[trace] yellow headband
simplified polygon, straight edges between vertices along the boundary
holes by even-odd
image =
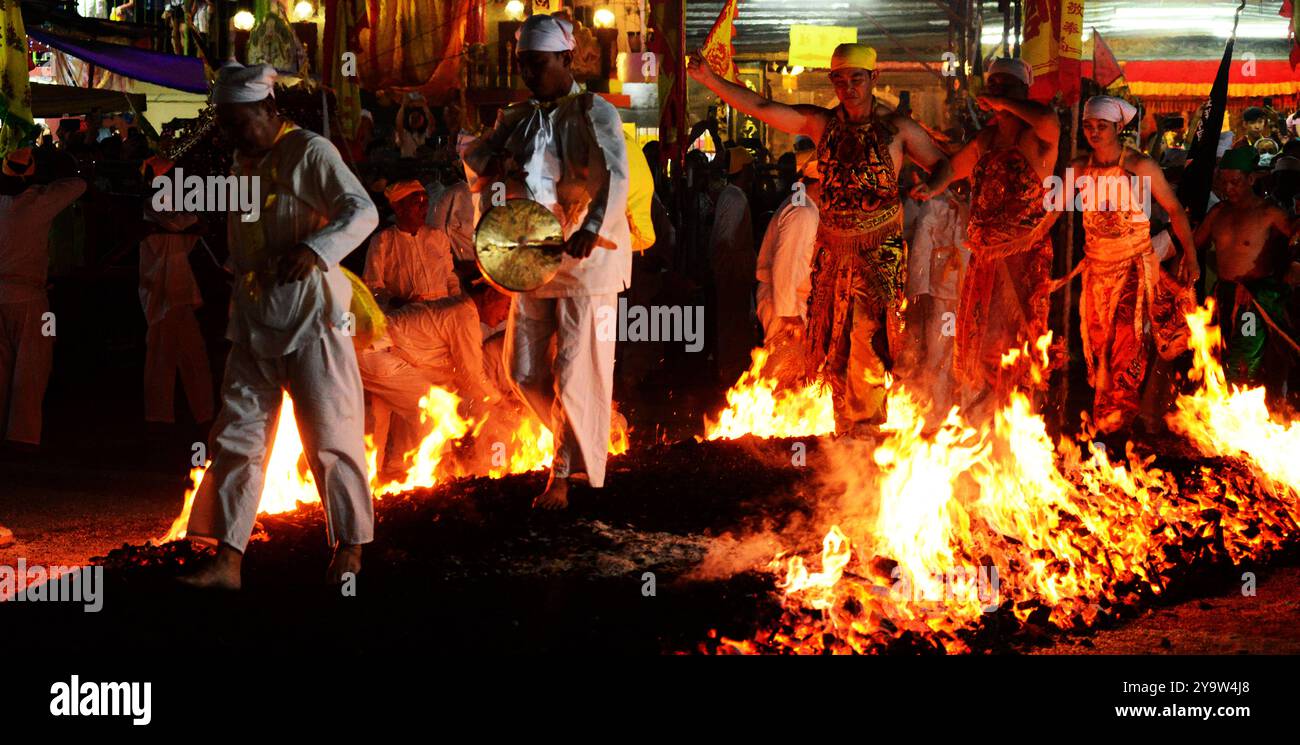
[[[841,69],[855,68],[870,70],[874,70],[876,66],[877,54],[874,48],[863,44],[851,43],[845,43],[837,46],[833,53],[831,60],[831,72]]]

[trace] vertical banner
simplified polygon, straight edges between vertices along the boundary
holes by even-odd
[[[653,36],[650,47],[659,61],[658,82],[659,103],[661,112],[659,131],[661,157],[665,160],[679,161],[685,155],[686,141],[686,103],[684,7],[682,0],[651,0],[649,26]]]
[[[328,82],[335,92],[338,115],[344,139],[355,138],[360,119],[360,89],[357,67],[357,58],[361,49],[359,38],[360,30],[368,25],[367,7],[362,0],[328,0],[325,6],[326,16],[323,43],[323,64],[329,72]],[[349,62],[344,63],[343,54],[352,52]]]
[[[1211,91],[1209,100],[1202,106],[1200,120],[1187,151],[1187,164],[1183,175],[1178,182],[1177,195],[1193,225],[1199,223],[1206,213],[1217,162],[1217,149],[1221,134],[1226,108],[1235,37],[1239,15],[1245,4],[1244,0],[1237,10],[1232,33],[1227,42]],[[1198,287],[1198,300],[1204,300],[1206,276],[1203,271],[1202,282]],[[1207,259],[1206,251],[1203,247],[1198,253],[1198,258],[1203,268]]]
[[[31,108],[31,93],[29,84],[28,43],[22,16],[21,3],[16,0],[9,0],[2,4],[4,19],[3,28],[0,28],[0,73],[3,77],[0,81],[0,157],[27,143],[35,131]]]
[[[1030,98],[1045,103],[1051,102],[1059,91],[1061,95],[1061,104],[1069,107],[1079,100],[1082,50],[1082,26],[1084,0],[1026,0],[1022,50],[1022,58],[1033,68],[1034,82],[1030,91]]]
[[[734,60],[734,24],[738,14],[738,0],[727,0],[709,32],[701,49],[701,54],[715,72],[730,82],[739,83],[739,72]]]

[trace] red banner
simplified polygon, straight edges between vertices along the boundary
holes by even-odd
[[[1022,58],[1033,68],[1034,82],[1030,91],[1031,98],[1045,103],[1053,100],[1059,91],[1062,105],[1072,105],[1078,101],[1080,93],[1080,62],[1082,55],[1082,22],[1085,0],[1026,0],[1022,50]]]
[[[659,61],[658,82],[659,105],[661,112],[659,135],[661,157],[665,160],[679,161],[686,153],[686,85],[684,65],[685,56],[683,45],[685,40],[683,0],[651,0],[651,10],[648,24],[653,36],[649,45]]]
[[[1113,53],[1105,43],[1101,35],[1094,28],[1093,33],[1094,40],[1093,63],[1093,80],[1104,89],[1123,76],[1123,71]]]

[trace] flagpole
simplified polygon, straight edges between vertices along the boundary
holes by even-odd
[[[1234,14],[1233,33],[1226,42],[1224,51],[1208,100],[1202,107],[1203,112],[1188,153],[1189,163],[1178,186],[1177,194],[1194,226],[1204,218],[1208,203],[1217,157],[1217,148],[1226,109],[1232,59],[1240,13],[1245,7],[1245,0],[1241,0]],[[1198,301],[1203,301],[1208,293],[1208,273],[1203,271],[1197,287]],[[1206,267],[1208,246],[1182,248],[1196,251],[1199,266]]]

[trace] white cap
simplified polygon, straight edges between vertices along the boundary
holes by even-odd
[[[1023,59],[1003,57],[993,61],[986,71],[986,79],[995,74],[1008,74],[1020,80],[1027,86],[1032,85],[1033,79],[1032,69]]]
[[[232,103],[247,103],[261,101],[272,95],[277,74],[274,67],[268,64],[246,66],[232,61],[222,67],[212,88],[212,99],[215,104]]]
[[[516,33],[516,52],[534,51],[553,52],[572,51],[576,46],[572,24],[567,20],[544,14],[537,14],[529,17]]]
[[[1093,96],[1085,103],[1083,117],[1085,119],[1091,118],[1114,122],[1122,126],[1128,123],[1137,113],[1137,109],[1130,103],[1120,98],[1109,96]]]

